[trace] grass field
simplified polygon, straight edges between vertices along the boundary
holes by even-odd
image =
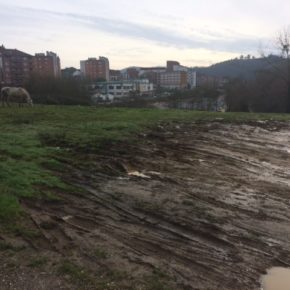
[[[10,221],[22,214],[20,203],[21,198],[54,198],[53,192],[55,188],[67,189],[70,185],[65,184],[53,173],[53,169],[62,167],[55,157],[71,150],[79,150],[83,152],[96,151],[111,143],[126,140],[134,140],[134,136],[139,132],[162,121],[212,121],[218,119],[227,122],[240,122],[252,120],[290,120],[290,115],[274,114],[221,113],[215,113],[174,110],[128,109],[110,109],[87,107],[37,106],[33,108],[0,108],[0,128],[1,132],[0,143],[0,223]]]

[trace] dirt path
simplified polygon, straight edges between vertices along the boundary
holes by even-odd
[[[77,192],[67,193],[59,192],[62,201],[22,201],[31,218],[31,222],[41,233],[40,237],[24,241],[33,253],[46,253],[50,259],[43,269],[43,288],[36,289],[188,289],[259,290],[259,278],[270,266],[290,266],[290,123],[262,122],[243,124],[225,124],[221,122],[161,125],[149,134],[140,135],[138,143],[129,145],[118,144],[99,155],[78,153],[74,158],[80,160],[73,165],[67,163],[63,177],[69,182],[82,188]],[[62,276],[57,275],[57,262],[62,263],[65,258],[87,270],[88,275],[74,277],[73,271],[64,271]],[[0,289],[27,289],[17,282],[15,288],[6,286]],[[58,277],[53,288],[49,282],[52,277]],[[21,252],[14,255],[26,257],[29,253]]]

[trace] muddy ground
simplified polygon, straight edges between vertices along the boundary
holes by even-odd
[[[260,277],[271,266],[290,266],[290,124],[271,121],[242,124],[231,124],[218,121],[207,123],[163,124],[149,132],[139,135],[136,143],[112,145],[98,154],[79,152],[59,157],[65,167],[56,173],[80,189],[69,192],[58,191],[59,200],[22,200],[30,222],[25,225],[37,233],[20,234],[16,237],[6,234],[1,234],[2,243],[0,273],[0,289],[36,289],[149,289],[256,290],[260,289]]]

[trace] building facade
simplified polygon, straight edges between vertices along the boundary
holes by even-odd
[[[135,95],[139,95],[141,96],[153,94],[154,90],[154,88],[153,84],[149,82],[150,81],[146,79],[143,79],[139,80],[124,80],[120,81],[100,82],[96,83],[98,84],[92,85],[92,87],[93,91],[98,95],[111,100],[121,98],[128,97],[135,94]]]
[[[39,76],[50,76],[59,77],[61,76],[60,61],[59,57],[55,53],[51,52],[43,53],[38,53],[33,56],[31,55],[16,49],[7,49],[2,45],[0,48],[0,82],[1,86],[24,86],[29,79],[30,79],[32,75]]]
[[[110,81],[118,81],[122,80],[122,75],[120,70],[111,70],[110,68],[109,78],[110,76]]]
[[[0,48],[0,80],[1,86],[23,86],[29,79],[31,75],[32,69],[32,56],[24,52],[20,51],[16,49],[7,49],[2,45]]]
[[[89,58],[80,62],[80,66],[82,75],[86,78],[93,81],[100,79],[102,79],[108,81],[110,80],[110,71],[109,62],[108,58],[104,57],[99,57],[99,59],[95,58]]]
[[[197,87],[197,74],[195,70],[193,69],[188,69],[187,73],[187,77],[188,87],[189,89],[193,89]]]
[[[46,76],[59,77],[61,76],[61,72],[60,59],[55,52],[46,52],[46,54],[44,53],[36,53],[34,57],[33,55],[32,62],[32,71],[34,75],[39,76],[48,77]]]
[[[161,73],[160,76],[160,87],[168,89],[186,89],[188,84],[188,80],[187,72],[181,71],[175,71],[177,72],[172,71],[174,72],[169,72]]]
[[[169,61],[171,60],[167,61],[167,72],[173,72],[176,70],[174,69],[176,66],[180,66],[180,63],[176,61]]]

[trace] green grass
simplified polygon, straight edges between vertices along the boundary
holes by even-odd
[[[93,256],[99,259],[104,259],[108,258],[108,256],[107,252],[103,249],[99,248],[95,248],[93,252]]]
[[[36,257],[38,258],[33,258],[28,265],[29,267],[34,268],[40,268],[44,266],[48,263],[48,258],[46,257]]]
[[[0,108],[0,224],[16,218],[22,214],[20,203],[21,198],[38,198],[45,197],[57,200],[57,196],[54,196],[54,188],[65,190],[69,188],[53,171],[61,171],[63,167],[58,157],[67,155],[71,151],[78,152],[95,152],[111,144],[124,140],[133,140],[137,133],[162,121],[210,121],[222,117],[224,122],[240,122],[252,120],[289,120],[290,116],[285,114],[216,113],[175,110],[103,108],[71,106],[36,106],[32,108]]]
[[[72,280],[77,283],[86,284],[91,284],[92,282],[92,277],[88,274],[86,270],[83,269],[83,268],[76,264],[67,260],[64,260],[59,266],[57,271],[59,275],[69,275]]]

